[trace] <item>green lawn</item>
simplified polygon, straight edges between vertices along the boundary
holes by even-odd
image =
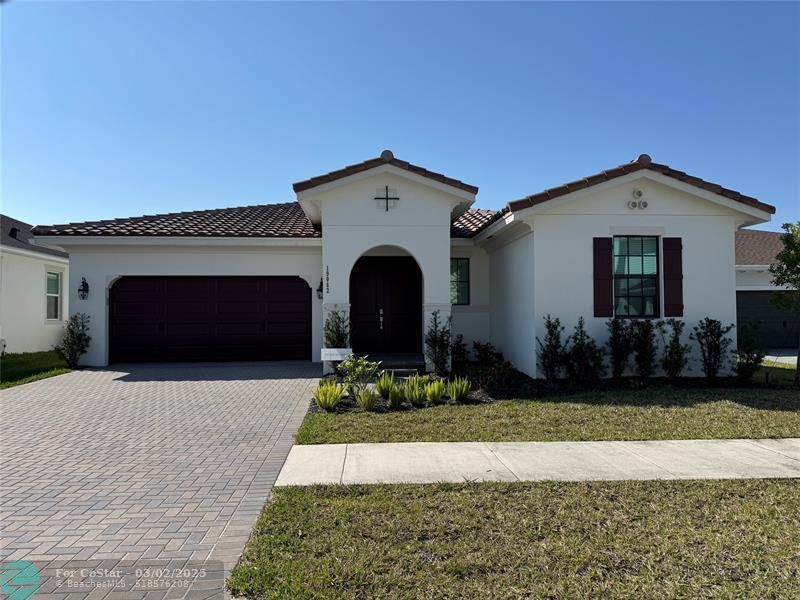
[[[740,480],[736,481],[690,481],[558,483],[554,482],[501,484],[487,483],[375,486],[327,486],[276,489],[257,524],[241,560],[227,581],[231,592],[253,598],[337,599],[406,598],[653,598],[659,597],[800,598],[800,482],[793,480]]]
[[[592,392],[532,400],[506,400],[480,405],[451,405],[389,413],[352,412],[339,414],[309,413],[295,436],[298,444],[377,442],[448,441],[530,441],[684,439],[800,437],[800,392],[796,389],[681,389],[665,387],[653,387],[647,389]]]
[[[65,373],[70,370],[61,356],[53,351],[28,353],[8,354],[0,357],[0,389],[14,386]]]

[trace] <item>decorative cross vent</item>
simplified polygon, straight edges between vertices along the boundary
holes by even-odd
[[[386,212],[395,207],[396,203],[399,199],[395,190],[391,190],[387,185],[382,189],[378,189],[374,198],[379,208],[385,208]]]

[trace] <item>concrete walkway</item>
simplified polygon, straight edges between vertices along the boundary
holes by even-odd
[[[469,481],[525,481],[548,480],[574,481],[593,480],[717,479],[738,478],[800,478],[800,438],[785,439],[733,440],[484,443],[480,442],[297,445],[292,448],[275,486],[324,484],[460,482]]]

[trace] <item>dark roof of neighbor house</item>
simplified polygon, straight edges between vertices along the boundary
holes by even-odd
[[[284,203],[154,215],[110,220],[34,227],[35,235],[60,236],[160,236],[319,238],[322,230],[314,227],[297,202]],[[470,209],[451,224],[451,236],[461,238],[473,237],[499,213],[490,210]]]
[[[775,262],[775,257],[782,249],[781,233],[766,231],[742,229],[737,231],[735,237],[735,265],[769,265]]]
[[[34,244],[30,241],[33,236],[32,231],[33,226],[29,224],[5,215],[0,215],[0,245],[4,247],[13,247],[52,256],[67,258],[68,254],[62,251]]]
[[[293,184],[293,189],[296,193],[306,190],[374,168],[388,164],[410,172],[474,194],[478,194],[478,187],[463,182],[446,176],[442,174],[430,171],[424,168],[396,158],[390,150],[384,150],[379,157],[371,159],[330,172],[326,174],[298,182]]]
[[[744,195],[737,191],[725,188],[718,184],[705,181],[681,171],[676,170],[666,165],[654,163],[649,155],[641,154],[635,160],[584,178],[557,186],[509,203],[508,208],[512,211],[522,210],[573,192],[599,184],[641,170],[648,170],[660,173],[677,180],[773,214],[776,210],[774,206],[762,202],[755,198]]]

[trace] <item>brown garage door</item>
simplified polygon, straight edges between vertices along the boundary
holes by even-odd
[[[124,277],[114,283],[110,291],[109,318],[110,362],[270,360],[311,359],[311,291],[307,283],[299,277]]]

